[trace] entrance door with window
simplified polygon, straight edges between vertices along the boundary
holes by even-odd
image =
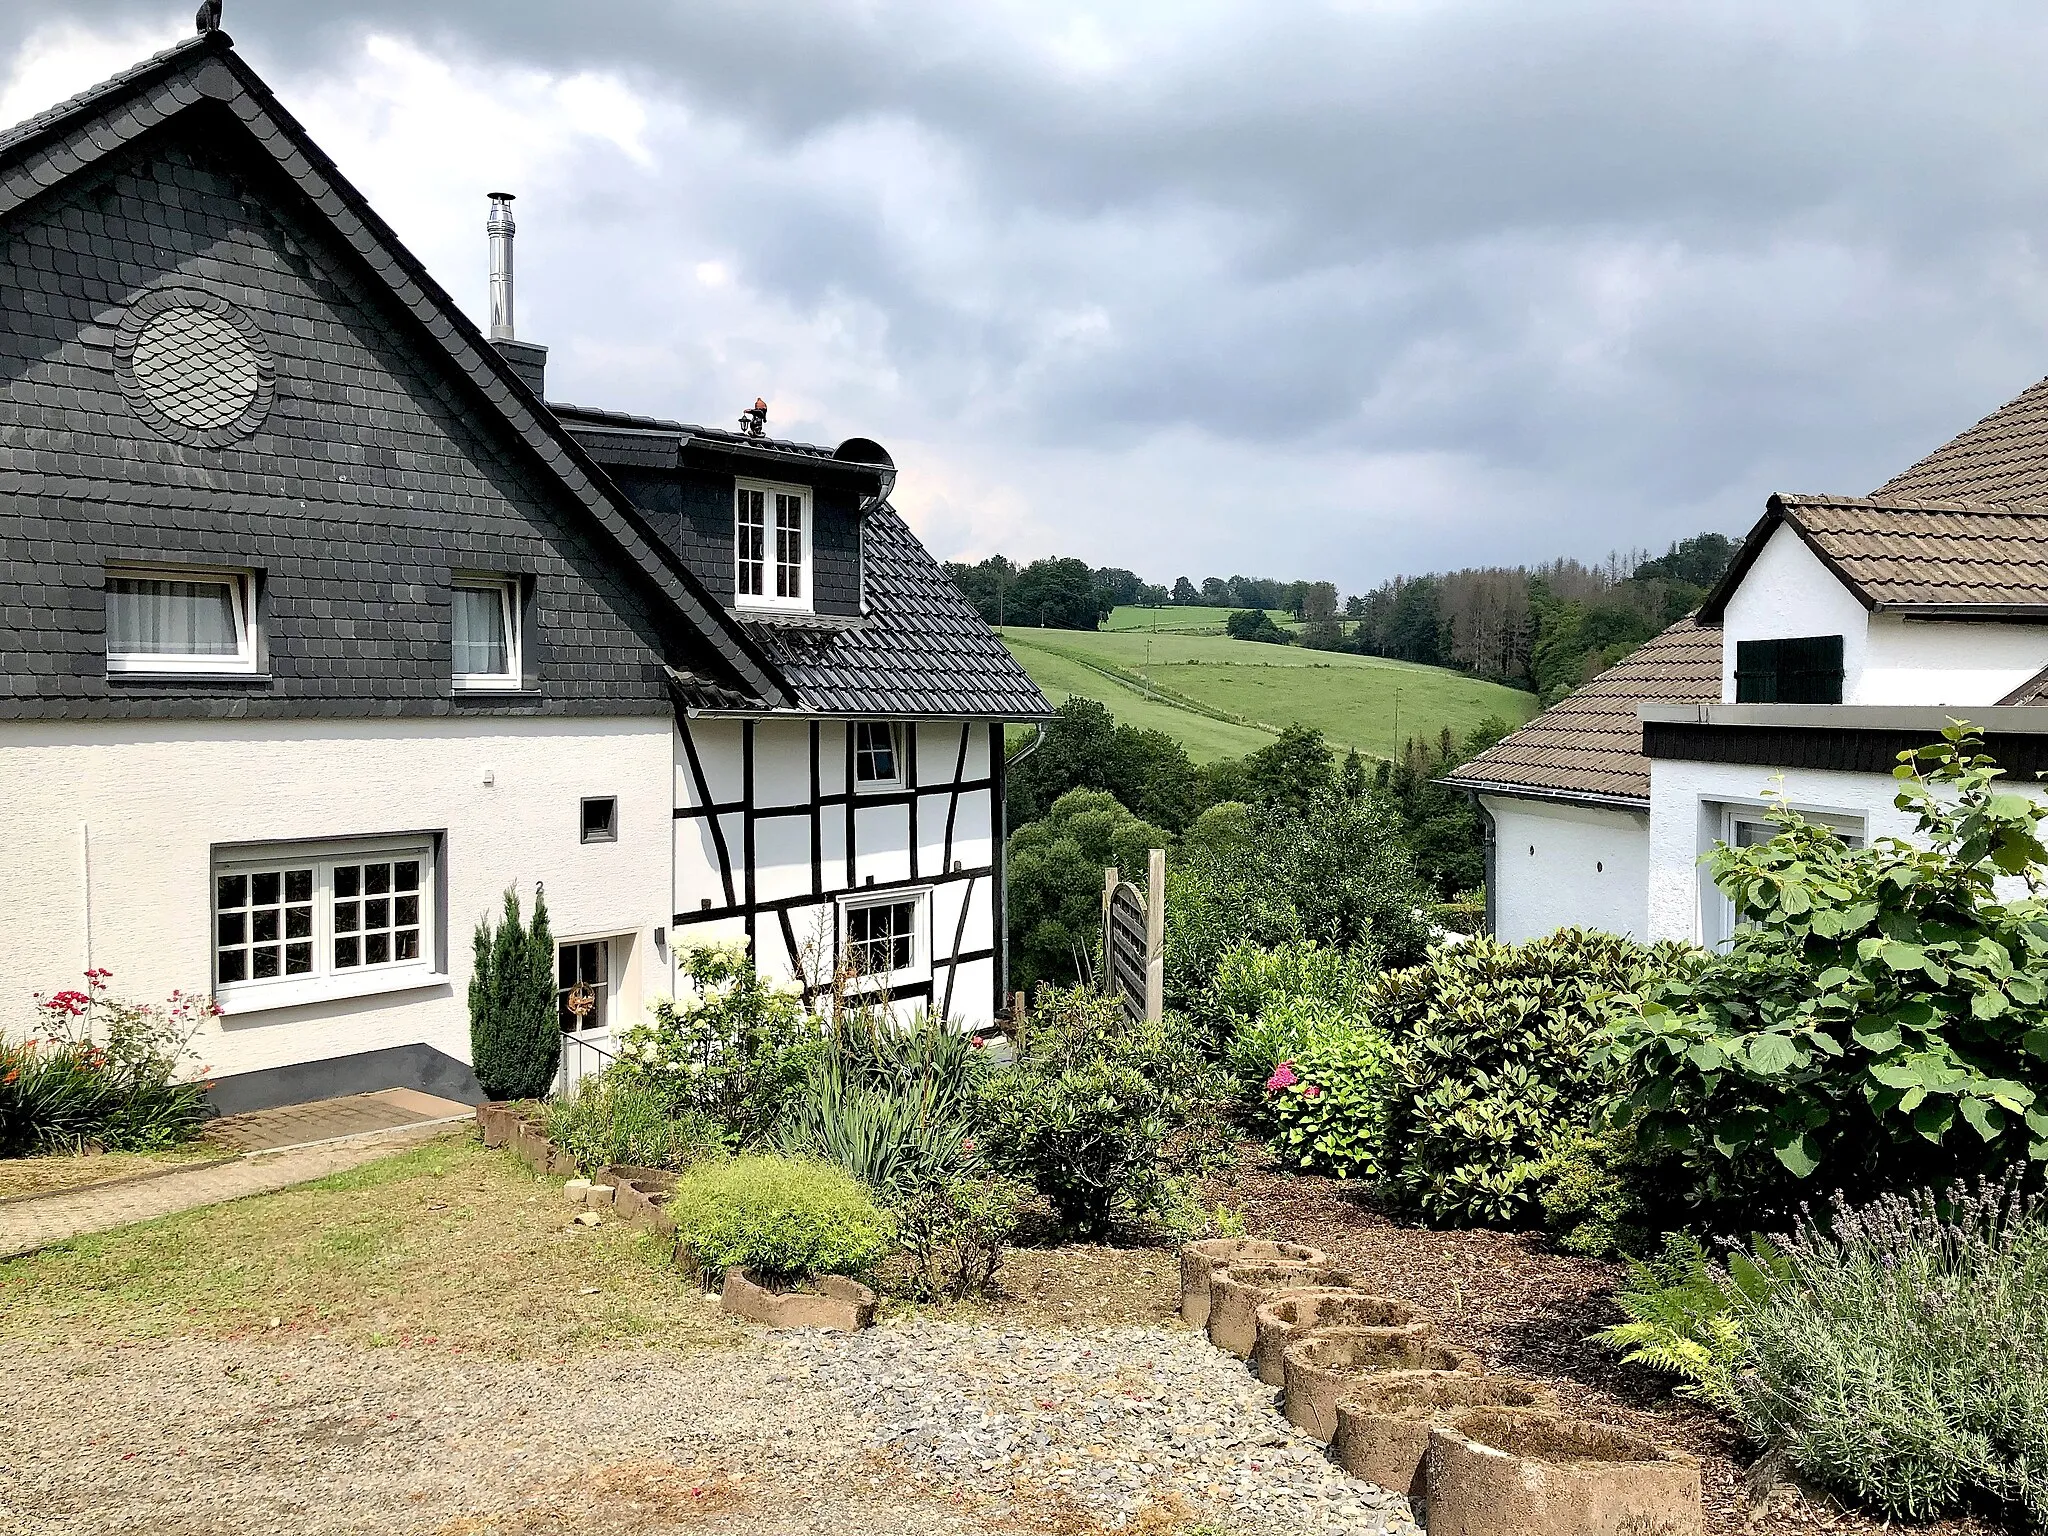
[[[584,1076],[602,1071],[617,1054],[614,1042],[615,974],[615,939],[565,941],[558,946],[557,975],[557,1010],[563,1041],[558,1091],[572,1092]]]

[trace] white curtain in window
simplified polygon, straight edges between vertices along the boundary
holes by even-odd
[[[228,582],[109,578],[108,583],[108,651],[113,655],[237,656],[239,645],[232,588]]]
[[[498,588],[455,588],[453,595],[454,672],[460,676],[504,676],[509,671],[504,592]]]

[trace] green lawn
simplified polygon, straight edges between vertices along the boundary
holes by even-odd
[[[1229,616],[1238,610],[1227,607],[1195,606],[1168,606],[1157,608],[1122,606],[1113,610],[1104,627],[1109,631],[1148,631],[1222,635]],[[1268,610],[1274,621],[1284,628],[1294,627],[1295,621],[1287,610]]]
[[[1461,735],[1490,714],[1518,725],[1537,713],[1534,695],[1439,668],[1377,658],[1235,641],[1223,636],[1114,627],[1098,633],[1013,628],[1004,632],[1005,641],[1055,704],[1073,693],[1100,700],[1124,723],[1167,731],[1183,741],[1198,762],[1252,750],[1290,723],[1320,728],[1333,744],[1387,757],[1409,736],[1433,736],[1446,725]],[[1117,610],[1150,614],[1195,613],[1198,609]],[[1209,718],[1202,708],[1235,717],[1241,724]],[[1090,663],[1121,675],[1114,679],[1090,668]],[[1147,680],[1160,691],[1150,699],[1144,693]]]

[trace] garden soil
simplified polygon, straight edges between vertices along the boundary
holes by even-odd
[[[1489,1367],[1552,1386],[1568,1411],[1608,1421],[1700,1458],[1709,1536],[1802,1536],[1822,1532],[1861,1536],[1918,1531],[1924,1536],[2017,1536],[2026,1529],[1987,1517],[1951,1519],[1916,1528],[1889,1524],[1839,1509],[1830,1501],[1781,1482],[1762,1505],[1749,1494],[1746,1475],[1753,1461],[1725,1421],[1699,1404],[1674,1394],[1661,1374],[1628,1365],[1588,1337],[1622,1318],[1610,1295],[1627,1278],[1623,1266],[1553,1253],[1534,1235],[1476,1231],[1434,1231],[1392,1221],[1356,1185],[1277,1169],[1261,1148],[1247,1145],[1237,1166],[1204,1184],[1203,1195],[1211,1208],[1220,1201],[1246,1213],[1249,1234],[1315,1245],[1372,1291],[1417,1302],[1437,1317],[1441,1339],[1477,1350]]]

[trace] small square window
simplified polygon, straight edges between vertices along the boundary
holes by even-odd
[[[586,843],[617,841],[617,802],[615,797],[584,798],[581,803],[581,842]]]
[[[458,577],[452,591],[453,674],[455,685],[462,689],[517,689],[522,683],[518,582],[503,577]]]
[[[114,568],[106,573],[106,660],[110,673],[149,675],[255,674],[258,654],[251,599],[254,577],[247,571],[149,570]]]
[[[856,788],[869,791],[898,788],[903,784],[901,737],[900,729],[895,723],[883,721],[861,721],[854,724],[854,772]]]

